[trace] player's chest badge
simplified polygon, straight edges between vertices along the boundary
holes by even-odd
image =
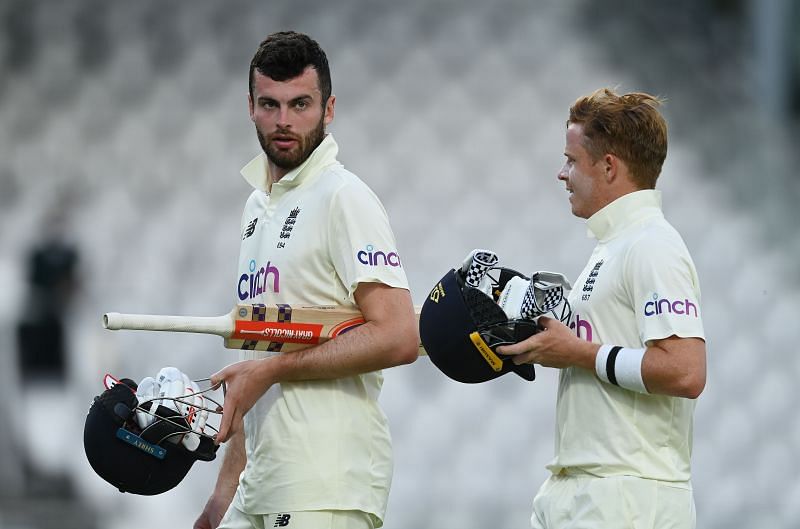
[[[276,247],[278,249],[284,248],[291,237],[301,210],[299,206],[293,209],[286,218],[282,227]]]
[[[582,289],[581,300],[584,301],[588,301],[594,289],[595,284],[601,268],[605,260],[601,260],[597,261],[587,277]]]

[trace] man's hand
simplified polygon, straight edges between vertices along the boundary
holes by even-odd
[[[239,477],[246,464],[245,445],[244,435],[241,431],[231,436],[225,448],[225,456],[221,466],[214,490],[194,524],[192,529],[217,529],[232,501],[237,489]]]
[[[223,506],[219,504],[223,502],[215,501],[215,497],[211,496],[206,504],[204,509],[195,522],[192,529],[216,529],[219,525],[223,516],[227,509],[227,505]]]
[[[220,498],[213,494],[207,502],[202,512],[193,525],[193,529],[216,529],[219,525],[230,503],[231,499]]]
[[[232,364],[211,376],[211,383],[215,385],[220,383],[224,380],[226,384],[226,390],[219,430],[216,436],[217,443],[222,443],[228,440],[234,433],[243,430],[243,417],[253,406],[256,402],[276,381],[270,369],[271,358],[243,361]]]
[[[599,345],[588,342],[577,337],[575,333],[561,322],[553,318],[542,316],[536,321],[543,330],[516,344],[497,347],[497,353],[504,355],[514,355],[513,362],[517,364],[532,363],[547,367],[562,368],[573,366],[580,366],[594,371],[594,361]]]

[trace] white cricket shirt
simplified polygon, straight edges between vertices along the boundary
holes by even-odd
[[[290,172],[266,192],[267,162],[263,153],[242,169],[243,177],[256,188],[247,200],[242,219],[242,238],[235,292],[236,303],[336,305],[354,308],[353,293],[360,282],[379,282],[395,287],[408,289],[407,279],[401,263],[386,212],[374,193],[336,160],[338,147],[330,133],[303,164]],[[248,514],[313,510],[360,510],[374,515],[379,526],[384,515],[392,474],[391,443],[387,420],[377,401],[384,378],[379,371],[341,379],[281,383],[270,388],[244,418],[247,460],[235,498],[235,506]],[[243,358],[259,358],[278,353],[243,351]]]
[[[589,230],[599,241],[569,297],[573,312],[571,325],[579,337],[595,343],[642,349],[650,341],[671,336],[704,338],[700,304],[700,289],[695,267],[682,238],[662,215],[660,191],[644,190],[624,195],[595,214],[587,220]],[[557,403],[556,456],[548,467],[555,474],[563,469],[581,471],[600,476],[628,475],[667,481],[684,482],[689,480],[694,400],[669,396],[642,394],[603,382],[591,371],[573,367],[561,370]]]

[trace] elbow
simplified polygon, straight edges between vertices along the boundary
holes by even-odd
[[[706,385],[707,373],[705,360],[705,356],[703,356],[703,361],[695,364],[685,378],[684,389],[686,398],[692,399],[696,399],[701,395],[704,390]]]
[[[401,345],[398,346],[397,353],[397,365],[404,365],[413,363],[419,356],[419,348],[420,348],[418,335],[416,340],[404,339]]]
[[[659,394],[690,399],[697,399],[701,394],[705,388],[706,380],[705,372],[696,372],[688,371],[680,374],[673,373],[668,377],[663,378],[659,381],[653,380],[646,385],[649,393],[654,394]]]
[[[403,333],[399,338],[394,349],[394,365],[404,365],[413,363],[419,357],[420,339],[417,329],[413,328],[408,331]]]
[[[697,399],[705,389],[707,373],[705,347],[703,340],[691,338],[677,338],[673,337],[653,346],[653,355],[645,355],[645,361],[650,356],[651,363],[647,366],[655,387],[653,392],[690,399]]]
[[[699,379],[690,385],[688,385],[686,389],[687,391],[686,398],[693,399],[697,399],[702,393],[705,387],[705,378]]]
[[[675,391],[675,395],[681,397],[689,399],[697,399],[702,393],[705,387],[706,381],[705,374],[696,373],[685,376],[676,386]]]

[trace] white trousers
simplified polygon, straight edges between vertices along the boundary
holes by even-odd
[[[227,511],[217,529],[370,529],[375,529],[372,518],[369,514],[359,511],[305,511],[276,513],[252,515],[246,514],[231,506]]]
[[[627,476],[601,478],[585,474],[562,474],[552,476],[545,481],[533,501],[533,511],[531,525],[533,529],[696,529],[696,515],[691,483],[687,482],[678,483],[659,481]]]

